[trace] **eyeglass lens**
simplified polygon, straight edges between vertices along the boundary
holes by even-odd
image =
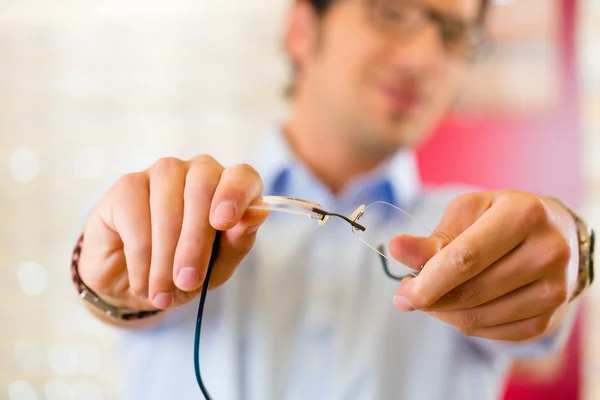
[[[398,37],[406,37],[418,32],[430,23],[435,23],[438,28],[441,41],[448,52],[453,55],[469,56],[476,51],[483,41],[483,37],[478,23],[474,21],[467,21],[455,16],[449,15],[429,9],[415,1],[397,0],[369,0],[368,3],[374,23],[384,31]]]
[[[398,207],[386,202],[376,202],[358,209],[351,218],[355,218],[355,221],[365,227],[364,231],[352,228],[353,234],[363,243],[374,251],[376,256],[383,257],[386,263],[385,267],[390,270],[385,272],[396,277],[400,277],[408,275],[417,275],[421,266],[411,266],[403,264],[390,255],[388,248],[391,240],[398,235],[403,234],[424,237],[430,236],[432,231],[410,214]]]

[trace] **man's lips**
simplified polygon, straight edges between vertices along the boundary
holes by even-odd
[[[396,111],[412,114],[418,111],[422,103],[422,98],[420,94],[414,90],[406,88],[400,87],[387,86],[383,85],[381,90],[384,97]]]

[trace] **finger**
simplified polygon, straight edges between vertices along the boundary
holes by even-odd
[[[419,276],[414,279],[411,293],[405,294],[410,303],[419,309],[429,306],[451,290],[482,272],[486,268],[511,251],[525,239],[529,232],[529,227],[522,225],[517,217],[519,213],[518,204],[512,203],[503,203],[494,206],[486,211],[479,219],[433,257],[420,272]]]
[[[234,227],[224,232],[221,241],[221,250],[220,255],[215,264],[214,270],[210,285],[211,288],[217,287],[230,278],[236,268],[249,251],[254,243],[257,231],[270,213],[258,210],[248,210],[248,206],[254,201],[260,198],[263,187],[262,180],[256,171],[250,166],[243,164],[225,170],[213,201],[213,205],[218,213],[218,206],[228,202],[234,206],[236,218],[228,224],[235,223]],[[215,222],[215,211],[210,218]],[[242,217],[238,222],[236,217]]]
[[[440,222],[433,233],[426,237],[421,237],[403,234],[395,237],[390,241],[389,248],[391,255],[403,264],[419,271],[431,258],[473,224],[487,210],[491,207],[493,199],[493,193],[475,193],[458,196],[449,203]]]
[[[487,303],[504,295],[541,279],[544,275],[544,270],[541,266],[543,262],[542,250],[543,240],[531,237],[510,252],[480,274],[452,289],[431,305],[423,309],[423,311],[448,311],[472,308]]]
[[[547,332],[552,323],[552,319],[553,313],[545,313],[531,318],[485,328],[481,328],[461,330],[466,335],[495,340],[511,341],[520,342],[538,338]]]
[[[165,158],[158,161],[150,170],[150,204],[152,228],[152,256],[149,280],[149,296],[154,306],[158,308],[167,308],[172,307],[176,288],[173,279],[173,265],[175,252],[180,235],[184,209],[183,198],[185,177],[187,168],[185,163],[175,159]]]
[[[438,252],[449,242],[445,240],[435,233],[428,237],[420,237],[404,234],[393,237],[389,244],[390,255],[403,264],[413,269],[418,271]]]
[[[561,246],[564,239],[554,231],[549,230],[542,234],[529,237],[515,249],[488,268],[480,274],[460,285],[443,296],[430,306],[423,309],[423,311],[447,311],[461,309],[472,308],[488,302],[542,278],[559,279],[564,279],[564,266],[570,256],[569,248],[565,245]]]
[[[234,228],[224,232],[221,238],[221,248],[212,273],[210,285],[211,289],[220,286],[230,278],[238,266],[251,249],[255,241],[258,228],[262,225],[269,213],[267,211],[249,210]]]
[[[480,306],[468,309],[440,312],[430,312],[429,314],[441,320],[462,330],[470,331],[476,329],[505,324],[530,318],[556,310],[567,299],[566,286],[559,281],[539,280]]]
[[[185,181],[184,197],[184,213],[181,231],[174,258],[175,259],[172,279],[180,290],[186,292],[193,292],[199,289],[202,285],[212,250],[212,246],[215,236],[215,229],[210,225],[209,220],[210,209],[213,198],[219,184],[224,168],[212,158],[207,156],[200,156],[190,161],[189,168]]]
[[[123,244],[123,250],[125,257],[125,263],[128,273],[129,286],[133,295],[146,299],[148,295],[148,281],[151,259],[152,248],[149,197],[149,184],[147,176],[143,173],[136,173],[123,176],[116,182],[107,198],[107,205],[101,213],[101,218],[108,227],[118,233]],[[112,282],[114,277],[109,277],[108,282]]]
[[[247,208],[251,202],[261,196],[263,188],[262,180],[256,170],[247,164],[240,164],[224,170],[212,202],[210,220],[212,226],[216,229],[223,231],[231,228],[236,225],[245,213]]]

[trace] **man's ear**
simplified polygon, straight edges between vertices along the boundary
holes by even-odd
[[[284,29],[283,42],[284,48],[290,60],[294,65],[297,71],[301,71],[304,67],[309,59],[315,54],[317,45],[319,22],[319,17],[311,4],[306,0],[295,0],[288,14]]]

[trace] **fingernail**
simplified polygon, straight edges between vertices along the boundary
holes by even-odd
[[[155,307],[163,309],[167,309],[167,308],[171,307],[174,298],[173,297],[173,293],[159,293],[155,295],[153,302],[152,302]]]
[[[235,215],[235,210],[233,202],[221,202],[216,208],[213,212],[213,221],[219,224],[226,224],[232,221]]]
[[[193,291],[197,289],[200,285],[200,276],[196,269],[192,267],[185,267],[179,271],[176,281],[176,286],[182,290],[187,291]]]
[[[408,278],[403,280],[400,286],[399,291],[403,293],[410,293],[413,289],[414,285],[414,281],[412,278]]]
[[[407,297],[403,296],[396,295],[393,300],[395,307],[401,311],[413,311],[416,309],[408,302]]]
[[[259,223],[258,225],[254,225],[249,227],[245,232],[246,235],[249,235],[254,233],[258,230],[261,225]]]

